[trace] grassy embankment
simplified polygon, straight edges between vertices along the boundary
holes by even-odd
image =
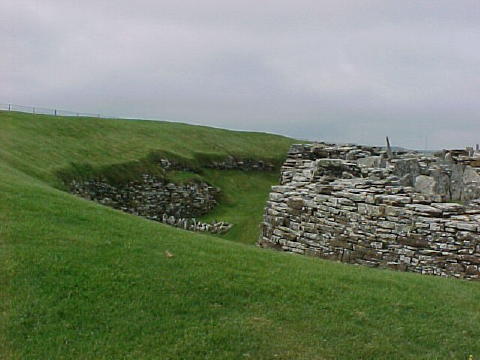
[[[231,153],[239,156],[253,154],[267,159],[285,151],[292,140],[268,135],[230,132],[222,130],[167,123],[38,117],[34,120],[26,114],[0,113],[0,358],[25,359],[395,359],[463,359],[470,355],[480,357],[480,284],[358,267],[270,251],[208,235],[187,232],[116,211],[72,196],[55,188],[59,184],[56,174],[73,163],[99,167],[141,159],[156,151],[167,151],[185,159]],[[226,216],[239,225],[249,213],[261,209],[271,178],[261,178],[265,188],[255,187],[256,177],[234,172],[223,176],[216,172],[206,172],[202,175],[221,186],[230,202],[222,204],[213,216]],[[243,230],[239,229],[228,236],[243,236]],[[235,193],[253,194],[242,200]]]

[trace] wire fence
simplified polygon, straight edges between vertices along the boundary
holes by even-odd
[[[20,105],[14,104],[0,104],[0,111],[12,111],[18,112],[29,113],[35,115],[35,114],[48,115],[58,116],[79,117],[93,117],[97,118],[104,117],[100,114],[89,113],[83,112],[78,112],[66,110],[50,108],[31,106]]]

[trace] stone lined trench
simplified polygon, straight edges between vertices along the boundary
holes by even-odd
[[[103,178],[83,180],[76,179],[69,182],[68,187],[70,192],[76,195],[131,214],[144,217],[151,220],[157,221],[186,230],[219,234],[225,233],[234,225],[223,221],[207,222],[198,221],[198,218],[209,213],[217,205],[221,190],[203,181],[191,181],[179,184],[171,182],[162,177],[149,174],[142,174],[138,179],[119,184],[110,183]],[[229,157],[222,161],[217,161],[210,163],[205,167],[222,170],[228,170],[233,169],[245,171],[270,171],[275,167],[267,162],[248,159],[242,160]],[[161,159],[157,165],[166,171],[171,170],[193,171],[188,168],[168,159]]]

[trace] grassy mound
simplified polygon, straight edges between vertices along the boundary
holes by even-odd
[[[94,135],[95,119],[37,118],[34,124],[28,115],[0,113],[0,358],[25,359],[438,359],[464,359],[471,355],[476,359],[480,356],[480,284],[476,283],[364,268],[265,250],[212,236],[187,232],[116,211],[70,195],[55,188],[57,171],[73,163],[88,163],[100,166],[140,159],[152,151],[165,149],[186,158],[195,158],[182,142],[171,140],[168,146],[150,136],[156,126],[167,132],[168,126],[185,128],[182,134],[187,141],[186,128],[195,136],[196,128],[187,125],[128,121],[99,124],[112,130]],[[233,172],[229,174],[211,170],[201,175],[222,185],[227,198],[216,211],[233,220],[262,207],[270,174],[262,174],[262,190],[255,193],[250,176]],[[246,140],[244,148],[234,141],[227,153],[254,153],[256,145],[264,158],[272,157],[274,151],[285,151],[291,140],[278,137],[279,144],[271,146],[271,155],[262,144],[262,134],[251,134],[256,140]],[[200,141],[191,140],[191,149],[198,145],[201,152],[210,153],[219,131],[235,138],[250,135],[199,127],[204,133]],[[226,235],[234,237],[249,229],[244,228]],[[151,130],[133,130],[137,125]],[[238,196],[242,191],[251,198]]]

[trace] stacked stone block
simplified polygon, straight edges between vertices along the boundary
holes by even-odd
[[[185,184],[179,184],[169,183],[145,173],[140,181],[132,181],[126,184],[116,186],[100,180],[78,181],[72,181],[70,188],[71,192],[77,195],[123,211],[132,214],[148,218],[148,219],[158,221],[187,230],[216,233],[223,233],[229,230],[232,225],[224,222],[205,223],[195,219],[207,213],[217,205],[216,196],[220,193],[218,189],[203,182],[197,182]]]
[[[291,252],[375,267],[383,267],[426,274],[472,279],[480,279],[480,209],[473,198],[469,203],[441,202],[452,193],[445,193],[445,187],[462,194],[469,187],[475,195],[480,183],[476,168],[453,158],[447,166],[443,155],[439,157],[416,154],[396,154],[396,159],[388,159],[383,148],[349,145],[316,144],[312,145],[296,145],[292,147],[281,171],[281,185],[272,187],[265,211],[262,234],[259,245]],[[416,182],[423,181],[421,176],[436,179],[430,175],[432,170],[439,171],[447,177],[444,186],[433,186],[427,191],[419,188]],[[462,178],[452,185],[451,174],[455,172],[452,168],[461,166],[462,174],[469,173],[466,180]]]

